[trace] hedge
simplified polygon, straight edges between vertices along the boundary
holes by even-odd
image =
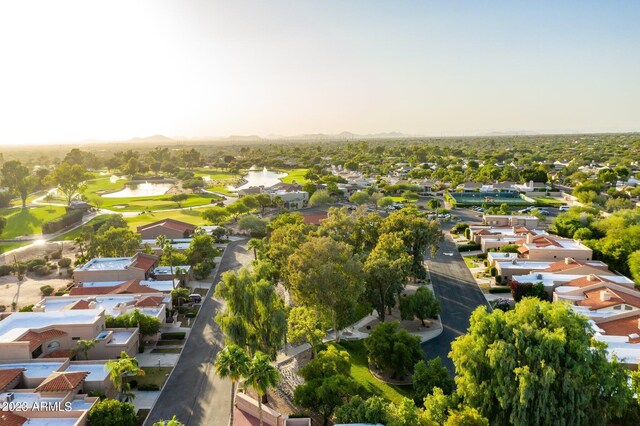
[[[156,391],[160,390],[160,389],[159,385],[152,383],[148,383],[150,384],[141,384],[137,386],[138,390],[141,391]]]
[[[4,265],[0,265],[0,276],[4,276],[8,275],[12,273],[14,269],[12,265],[8,265],[6,264]]]
[[[57,219],[52,221],[46,222],[42,224],[42,234],[49,234],[54,233],[61,230],[82,220],[83,215],[83,211],[72,211]]]
[[[166,333],[161,333],[161,338],[164,340],[184,340],[185,336],[186,336],[186,332],[164,332]]]
[[[481,249],[481,245],[476,243],[471,243],[467,244],[464,244],[457,247],[459,252],[463,252],[470,251],[479,250]]]
[[[492,287],[489,289],[489,293],[494,294],[506,293],[510,293],[511,291],[510,287],[508,286],[495,286],[497,287]]]

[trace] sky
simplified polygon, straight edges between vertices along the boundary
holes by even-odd
[[[111,0],[107,2],[88,0],[1,0],[0,5],[0,146],[90,140],[119,140],[158,134],[181,138],[218,137],[232,135],[290,135],[349,131],[361,134],[396,131],[414,135],[448,136],[510,131],[529,131],[543,133],[640,131],[640,2],[633,0],[471,1],[281,0]]]

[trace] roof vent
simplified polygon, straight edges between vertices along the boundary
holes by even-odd
[[[611,297],[611,292],[607,289],[600,291],[600,300],[603,301],[609,301]]]
[[[571,257],[566,257],[565,260],[565,264],[569,265],[570,264],[574,263],[574,259],[570,258]]]
[[[587,277],[587,281],[593,282],[591,281],[596,281],[597,279],[596,275],[592,274],[589,274]]]

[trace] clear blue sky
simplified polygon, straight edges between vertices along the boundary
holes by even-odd
[[[260,135],[350,131],[360,133],[395,131],[429,135],[463,135],[496,131],[583,132],[640,130],[640,1],[383,1],[361,0],[220,1],[206,0],[91,1],[9,0],[0,3],[0,144],[91,139],[119,139],[156,134],[190,137],[256,134]]]

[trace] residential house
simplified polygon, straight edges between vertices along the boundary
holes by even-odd
[[[196,227],[195,225],[169,218],[161,220],[137,227],[137,231],[143,240],[153,240],[162,235],[166,236],[169,239],[174,239],[187,238],[194,234]]]
[[[528,215],[530,216],[522,215],[492,215],[484,214],[483,217],[483,222],[485,225],[500,226],[521,226],[525,227],[529,229],[533,229],[538,226],[539,220],[536,216]]]
[[[74,278],[75,282],[124,281],[135,279],[146,280],[150,277],[158,261],[159,257],[142,253],[138,253],[131,257],[111,258],[95,258],[83,265],[78,267],[74,271]]]

